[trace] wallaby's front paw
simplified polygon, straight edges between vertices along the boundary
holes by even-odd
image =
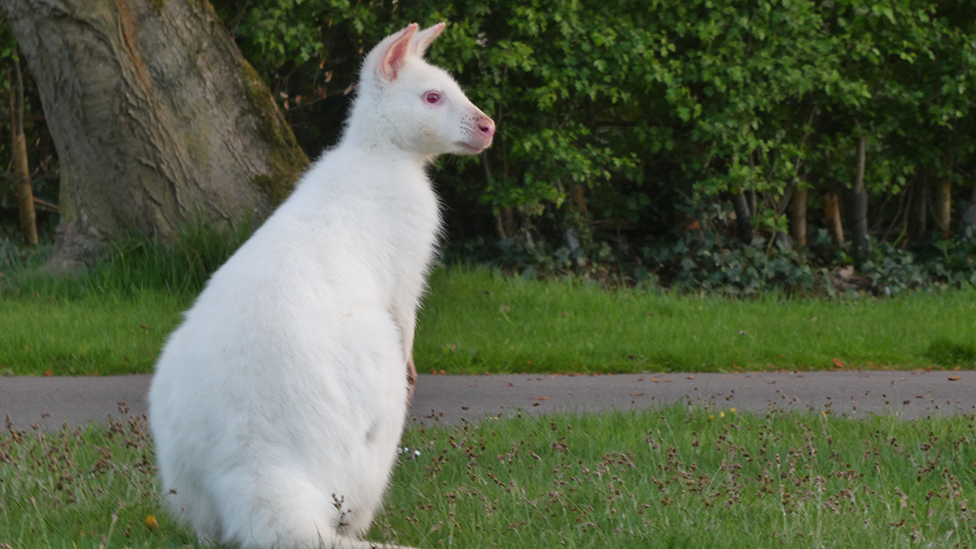
[[[411,358],[407,364],[407,372],[408,392],[407,405],[411,404],[414,393],[417,376],[417,372],[413,358]]]

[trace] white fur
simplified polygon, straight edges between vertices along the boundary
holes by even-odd
[[[475,153],[490,145],[495,124],[466,98],[447,73],[424,62],[421,55],[443,29],[443,23],[420,32],[415,24],[383,40],[365,59],[352,112],[342,141],[309,169],[290,197],[213,277],[163,349],[149,395],[150,419],[165,496],[177,516],[191,524],[201,541],[265,548],[370,547],[355,538],[367,530],[386,488],[405,420],[407,403],[407,364],[412,358],[415,318],[440,225],[437,202],[426,173],[427,164],[439,153]]]

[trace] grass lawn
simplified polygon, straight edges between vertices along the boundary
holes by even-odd
[[[820,414],[772,412],[766,415],[738,414],[730,410],[675,406],[656,411],[599,415],[484,420],[478,425],[410,427],[401,443],[408,448],[395,469],[384,512],[378,514],[369,537],[424,547],[639,547],[818,548],[973,547],[976,543],[976,516],[969,503],[976,499],[974,417],[960,416],[907,422],[883,417],[857,421]],[[121,420],[104,429],[26,433],[10,431],[0,435],[0,547],[22,548],[129,547],[197,547],[191,534],[162,510],[153,463],[152,445],[143,419]]]
[[[509,279],[485,269],[438,269],[431,278],[431,289],[420,315],[414,356],[419,370],[449,373],[711,371],[893,367],[897,368],[976,368],[976,289],[912,293],[888,299],[825,300],[768,298],[744,300],[726,298],[665,295],[628,290],[608,291],[592,285],[570,282]],[[105,282],[84,291],[58,284],[0,298],[0,372],[19,375],[100,375],[150,372],[165,338],[192,302],[192,293],[149,287],[119,288]]]
[[[0,324],[5,327],[0,336],[0,372],[22,375],[102,375],[147,372],[151,370],[165,337],[181,320],[181,311],[191,303],[188,299],[155,290],[145,290],[131,297],[89,295],[72,299],[42,296],[2,300],[0,304]]]
[[[447,372],[560,372],[721,371],[779,369],[832,369],[838,366],[911,368],[976,366],[976,293],[973,289],[904,295],[890,299],[827,300],[768,298],[753,300],[651,294],[628,290],[608,292],[596,286],[503,278],[497,271],[456,269],[437,272],[431,281],[431,291],[420,317],[416,347],[418,369],[443,369]]]

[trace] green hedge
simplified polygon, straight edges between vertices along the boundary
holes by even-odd
[[[786,202],[796,185],[812,188],[811,211],[817,210],[822,190],[851,188],[856,178],[858,141],[866,139],[865,185],[879,226],[904,213],[879,203],[904,191],[914,177],[955,181],[958,210],[974,176],[974,80],[976,76],[976,25],[968,2],[840,0],[822,2],[717,0],[444,1],[402,2],[319,0],[258,0],[241,12],[237,2],[216,2],[246,54],[274,86],[309,148],[323,148],[335,137],[362,54],[382,36],[415,20],[427,25],[445,19],[452,23],[432,53],[432,60],[453,72],[475,102],[497,119],[499,132],[495,146],[480,160],[448,161],[439,175],[451,199],[468,208],[499,215],[499,226],[536,229],[552,239],[569,226],[586,238],[594,220],[645,236],[676,220],[652,203],[683,196],[691,203],[726,201],[731,194],[756,193],[752,224],[761,229],[785,231]],[[493,229],[486,222],[475,233]]]

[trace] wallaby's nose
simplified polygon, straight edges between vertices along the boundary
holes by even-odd
[[[489,140],[491,140],[495,131],[495,124],[492,119],[485,115],[482,115],[477,121],[477,127],[480,132]]]

